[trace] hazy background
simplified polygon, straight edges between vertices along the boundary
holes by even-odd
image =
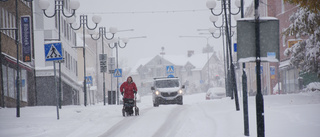
[[[199,36],[200,32],[196,29],[207,29],[214,26],[209,20],[210,12],[206,6],[206,0],[79,0],[80,4],[80,8],[77,10],[77,14],[88,14],[90,19],[89,23],[92,23],[91,19],[92,15],[100,15],[102,20],[99,26],[108,27],[116,27],[120,30],[127,29],[134,29],[134,31],[117,33],[116,36],[121,37],[130,37],[147,36],[147,38],[141,39],[134,39],[130,40],[126,48],[119,50],[120,62],[124,62],[126,66],[119,66],[122,67],[131,67],[136,64],[140,58],[153,57],[161,52],[161,47],[165,48],[164,52],[168,55],[187,55],[187,50],[194,50],[196,55],[202,52],[202,48],[206,46],[207,42],[205,38],[179,38],[179,36]],[[209,38],[209,44],[218,52],[222,54],[222,39]],[[251,0],[245,0],[245,9],[253,1]],[[220,2],[217,2],[217,12],[221,11]],[[234,2],[232,2],[232,7],[235,7]],[[219,25],[222,18],[219,17]],[[209,35],[200,35],[203,36],[211,36]]]

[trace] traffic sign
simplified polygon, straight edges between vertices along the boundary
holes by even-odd
[[[62,52],[62,46],[61,42],[57,43],[49,43],[44,45],[45,47],[45,61],[52,61],[61,60],[63,59]]]
[[[114,76],[115,77],[122,77],[122,69],[115,69]]]
[[[167,66],[166,69],[167,73],[174,73],[174,66]]]
[[[92,76],[87,76],[85,77],[86,81],[86,84],[92,84],[93,83],[92,80]]]
[[[107,54],[99,54],[100,66],[100,72],[106,72],[107,70]]]

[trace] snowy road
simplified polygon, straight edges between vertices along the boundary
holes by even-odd
[[[47,106],[29,107],[21,108],[21,118],[15,118],[15,108],[8,108],[0,109],[0,137],[65,137],[121,137],[125,136],[138,137],[199,137],[245,137],[243,134],[243,117],[241,97],[240,98],[240,111],[235,111],[235,102],[229,98],[225,98],[216,100],[205,100],[205,93],[189,95],[184,96],[184,105],[161,105],[158,107],[153,107],[152,103],[151,96],[144,96],[138,104],[140,111],[140,116],[123,117],[121,111],[122,105],[109,105],[103,106],[103,104],[90,105],[86,107],[82,106],[63,106],[60,112],[60,119],[56,120],[56,108],[53,106]],[[314,92],[310,93],[304,93],[285,95],[274,95],[264,96],[265,106],[265,135],[271,137],[285,137],[283,136],[298,137],[304,136],[313,137],[317,137],[320,133],[320,92]],[[256,136],[255,97],[249,97],[249,118],[250,136]]]
[[[216,124],[214,118],[210,117],[208,113],[209,113],[205,106],[197,104],[187,104],[183,105],[167,105],[154,108],[152,107],[146,108],[141,110],[141,116],[126,117],[111,128],[106,133],[100,136],[108,136],[112,137],[117,136],[124,136],[128,135],[137,136],[151,136],[155,137],[174,136],[186,136],[184,135],[193,136],[211,136],[215,134]],[[211,123],[209,124],[203,124],[201,123]],[[194,132],[196,131],[202,131],[200,132]],[[202,132],[207,131],[209,132]],[[197,115],[197,117],[194,116]]]

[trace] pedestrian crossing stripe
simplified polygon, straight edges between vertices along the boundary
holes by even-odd
[[[115,69],[114,76],[115,77],[122,77],[122,69]]]
[[[45,44],[45,60],[48,61],[62,60],[63,58],[62,54],[62,50],[61,43],[48,43],[50,44]]]
[[[172,66],[167,66],[167,73],[174,73],[174,67]]]

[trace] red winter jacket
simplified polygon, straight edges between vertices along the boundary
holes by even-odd
[[[120,86],[120,90],[121,94],[123,91],[124,93],[123,97],[125,98],[132,99],[134,98],[134,91],[138,92],[137,91],[137,88],[135,83],[132,81],[130,83],[128,81],[129,78],[131,78],[131,80],[133,79],[131,77],[128,77],[126,82],[125,82]]]

